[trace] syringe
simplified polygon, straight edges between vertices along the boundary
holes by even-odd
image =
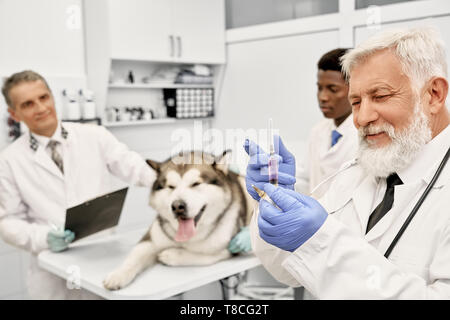
[[[275,152],[274,145],[273,124],[272,118],[269,118],[268,132],[269,146],[270,155],[269,157],[268,164],[269,182],[274,185],[278,185],[278,165],[277,158]]]
[[[277,208],[280,209],[269,196],[268,196],[266,192],[258,188],[254,185],[252,185],[253,188],[257,193],[260,197],[260,198],[265,200],[267,201]]]

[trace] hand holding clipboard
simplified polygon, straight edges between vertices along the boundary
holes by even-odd
[[[65,229],[69,229],[75,233],[75,241],[83,238],[98,232],[115,226],[118,224],[128,189],[128,187],[120,190],[110,193],[104,195],[88,201],[74,207],[67,209],[66,216]]]

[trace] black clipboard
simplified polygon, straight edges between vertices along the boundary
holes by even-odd
[[[85,202],[79,205],[70,208],[66,210],[66,214],[65,229],[68,229],[75,233],[75,241],[83,238],[103,230],[113,227],[117,225],[121,214],[128,188],[124,188],[104,195]]]

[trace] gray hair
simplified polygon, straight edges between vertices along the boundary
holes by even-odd
[[[384,49],[390,49],[399,59],[402,65],[402,69],[410,79],[413,89],[417,92],[422,88],[425,83],[433,77],[447,77],[447,67],[445,49],[445,45],[437,29],[433,27],[419,27],[417,28],[388,30],[375,35],[353,49],[347,52],[341,59],[343,72],[347,79],[350,79],[350,74],[353,68],[373,54]]]
[[[23,82],[32,82],[41,80],[46,86],[51,93],[50,87],[44,77],[37,73],[33,71],[29,70],[24,70],[26,71],[19,72],[12,75],[4,81],[2,89],[2,93],[8,106],[13,109],[14,107],[11,100],[9,94],[12,88]]]

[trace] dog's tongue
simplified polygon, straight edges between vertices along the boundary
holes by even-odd
[[[178,218],[179,225],[175,239],[178,242],[183,242],[188,240],[195,235],[195,226],[194,219],[184,219]]]

